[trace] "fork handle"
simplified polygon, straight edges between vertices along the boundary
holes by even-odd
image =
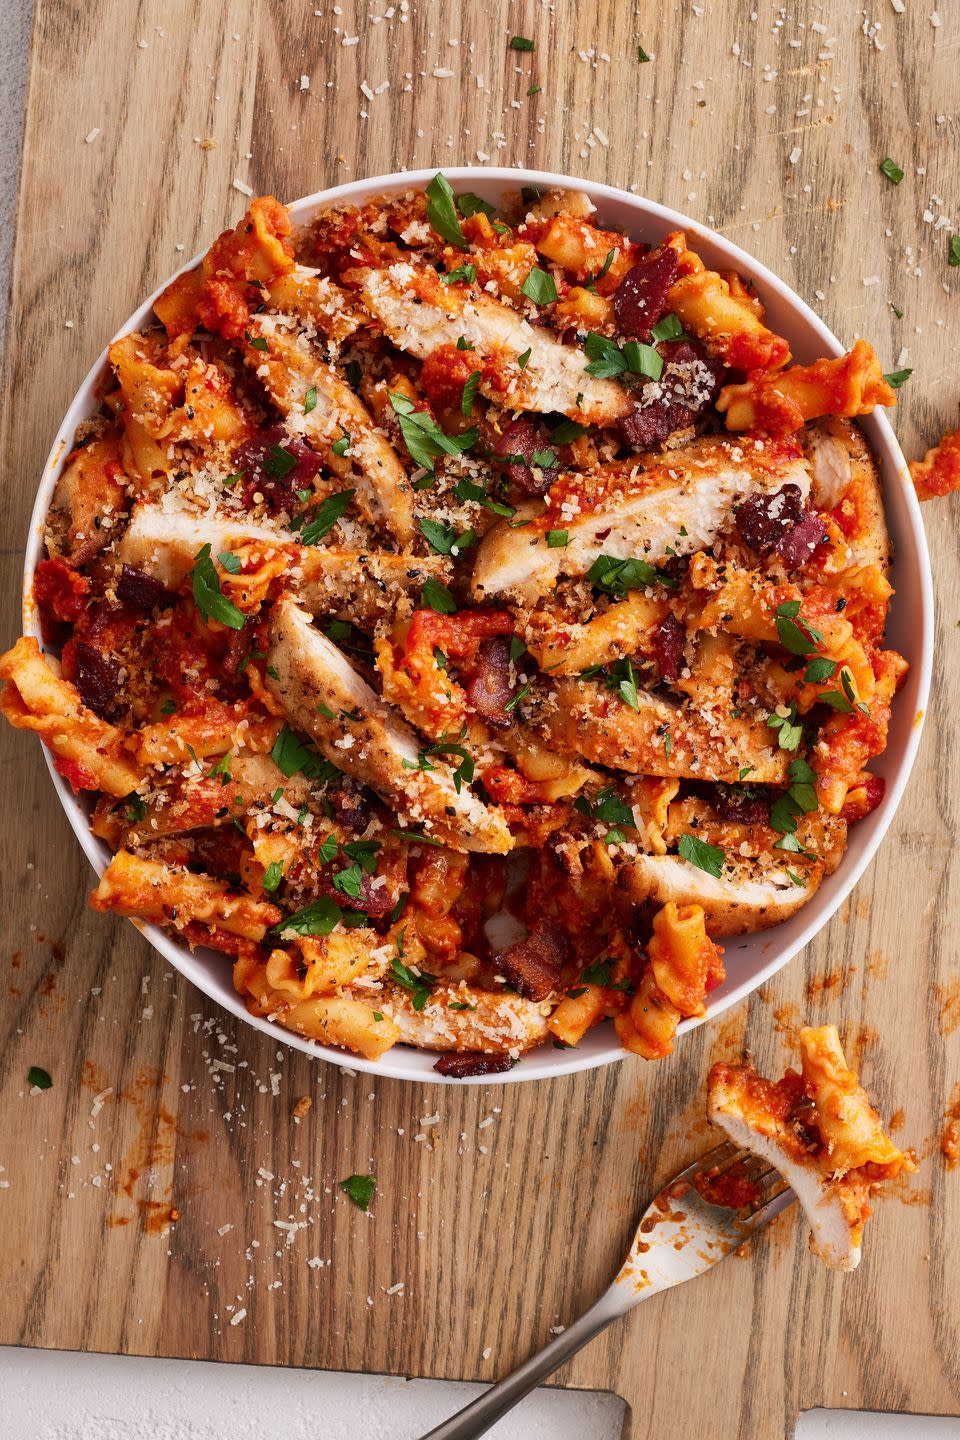
[[[499,1419],[533,1389],[576,1353],[610,1323],[624,1313],[622,1299],[606,1291],[595,1304],[553,1340],[514,1371],[447,1420],[423,1436],[420,1440],[471,1440],[483,1434]]]

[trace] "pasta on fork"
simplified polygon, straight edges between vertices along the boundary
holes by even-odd
[[[80,425],[56,488],[32,591],[44,641],[23,637],[0,661],[6,719],[41,736],[65,780],[90,796],[92,830],[114,853],[91,902],[222,954],[250,1011],[302,1035],[374,1060],[398,1043],[438,1052],[437,1071],[455,1077],[504,1071],[535,1045],[575,1046],[597,1025],[611,1021],[624,1047],[651,1060],[670,1053],[678,1026],[703,1015],[724,974],[722,939],[773,925],[797,912],[842,859],[849,830],[883,798],[869,762],[882,753],[904,660],[884,644],[890,560],[879,475],[855,418],[896,400],[865,340],[844,357],[797,365],[744,278],[711,270],[682,231],[644,242],[603,226],[584,194],[520,192],[497,208],[437,176],[427,187],[324,210],[296,234],[286,208],[264,196],[155,302],[156,324],[113,342],[101,408]]]

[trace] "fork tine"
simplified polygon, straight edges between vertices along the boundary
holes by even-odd
[[[796,1196],[791,1187],[784,1182],[782,1189],[778,1190],[758,1209],[750,1212],[741,1222],[746,1230],[751,1234],[763,1228],[778,1215],[796,1201]]]

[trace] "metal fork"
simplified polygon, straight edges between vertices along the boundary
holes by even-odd
[[[642,1216],[628,1254],[611,1285],[584,1314],[535,1355],[456,1414],[425,1435],[420,1440],[474,1440],[613,1321],[653,1295],[708,1271],[794,1202],[795,1195],[776,1171],[745,1151],[724,1142],[676,1175],[654,1198]],[[744,1179],[755,1187],[748,1206],[738,1209],[707,1199],[706,1195],[722,1196],[724,1177]]]

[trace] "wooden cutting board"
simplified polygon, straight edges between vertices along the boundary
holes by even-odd
[[[914,781],[879,857],[833,924],[775,982],[656,1066],[636,1061],[549,1084],[459,1090],[373,1081],[305,1058],[225,1017],[155,956],[132,927],[84,908],[92,878],[57,804],[35,743],[0,732],[4,944],[0,1017],[0,1223],[4,1235],[0,1342],[474,1378],[500,1375],[592,1300],[617,1264],[641,1201],[706,1142],[702,1089],[710,1060],[752,1049],[763,1066],[783,1067],[794,1023],[838,1021],[885,1116],[900,1111],[897,1138],[924,1157],[910,1190],[879,1206],[856,1277],[832,1278],[809,1256],[801,1226],[790,1216],[747,1257],[655,1302],[593,1344],[562,1377],[571,1384],[616,1387],[633,1406],[636,1433],[780,1440],[800,1408],[821,1404],[960,1413],[960,1172],[949,1173],[937,1145],[960,1075],[960,873],[954,860],[959,812],[956,500],[927,508],[940,608],[937,688]],[[73,390],[106,339],[152,286],[242,213],[248,188],[291,198],[346,179],[420,165],[485,161],[537,165],[633,187],[710,223],[762,258],[816,306],[845,341],[868,334],[891,369],[913,365],[896,423],[909,454],[957,423],[960,269],[947,268],[947,230],[923,217],[960,214],[960,9],[946,4],[936,26],[926,4],[859,9],[796,3],[782,24],[769,0],[688,5],[371,2],[278,0],[37,0],[0,442],[4,470],[3,641],[17,634],[22,541],[41,462]],[[338,1179],[375,1168],[379,1189],[369,1216],[338,1193]],[[31,1097],[25,1079],[31,1063],[51,1071],[54,1088]],[[876,167],[889,154],[907,173],[896,187]],[[513,33],[536,39],[532,55],[507,49]],[[291,1116],[300,1096],[313,1099],[304,1119]]]

